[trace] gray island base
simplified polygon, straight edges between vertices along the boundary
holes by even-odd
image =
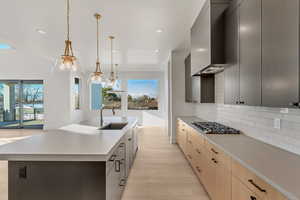
[[[8,160],[9,200],[115,200],[120,200],[125,187],[127,178],[135,157],[138,148],[137,141],[137,120],[133,118],[120,119],[118,120],[114,118],[114,122],[118,122],[126,120],[129,124],[121,130],[100,130],[95,126],[74,124],[63,128],[59,130],[51,131],[45,134],[35,136],[9,144],[0,147],[0,160]]]

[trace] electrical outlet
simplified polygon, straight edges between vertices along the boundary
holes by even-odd
[[[281,108],[280,111],[280,113],[287,114],[289,113],[289,109],[287,108]]]
[[[276,129],[281,129],[281,119],[277,118],[275,118],[273,123],[273,127]]]

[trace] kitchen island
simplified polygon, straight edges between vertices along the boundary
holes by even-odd
[[[94,123],[74,124],[64,127],[58,130],[48,131],[44,134],[38,135],[9,144],[0,147],[0,160],[7,160],[9,169],[9,200],[34,200],[41,199],[46,200],[50,199],[63,200],[83,200],[87,199],[91,200],[98,199],[116,200],[120,199],[132,164],[137,150],[137,133],[136,129],[137,121],[135,118],[110,118],[105,122],[110,123],[122,123],[127,126],[119,130],[100,130]]]

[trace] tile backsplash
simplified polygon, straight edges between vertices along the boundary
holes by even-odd
[[[222,73],[216,76],[216,97],[217,104],[197,104],[195,110],[195,115],[201,118],[212,121],[216,121],[240,130],[249,136],[255,138],[264,142],[281,148],[300,155],[300,109],[288,109],[272,108],[248,106],[230,105],[226,105],[222,104],[223,99],[222,95],[224,90],[222,87],[224,87]],[[274,119],[281,119],[281,128],[279,129],[274,128]]]

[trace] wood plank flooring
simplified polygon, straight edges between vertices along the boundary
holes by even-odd
[[[209,200],[208,196],[199,182],[182,153],[176,145],[169,144],[168,136],[162,129],[153,127],[151,128],[144,128],[139,137],[139,144],[140,148],[130,175],[128,181],[122,200]]]
[[[182,153],[176,145],[169,144],[168,136],[162,129],[155,127],[147,127],[142,130],[139,136],[139,147],[140,147],[125,190],[123,196],[122,200],[209,200],[208,196],[185,159]],[[0,200],[8,200],[7,193],[7,162],[0,161]],[[18,137],[29,135],[29,133],[23,130],[21,133],[14,135]]]

